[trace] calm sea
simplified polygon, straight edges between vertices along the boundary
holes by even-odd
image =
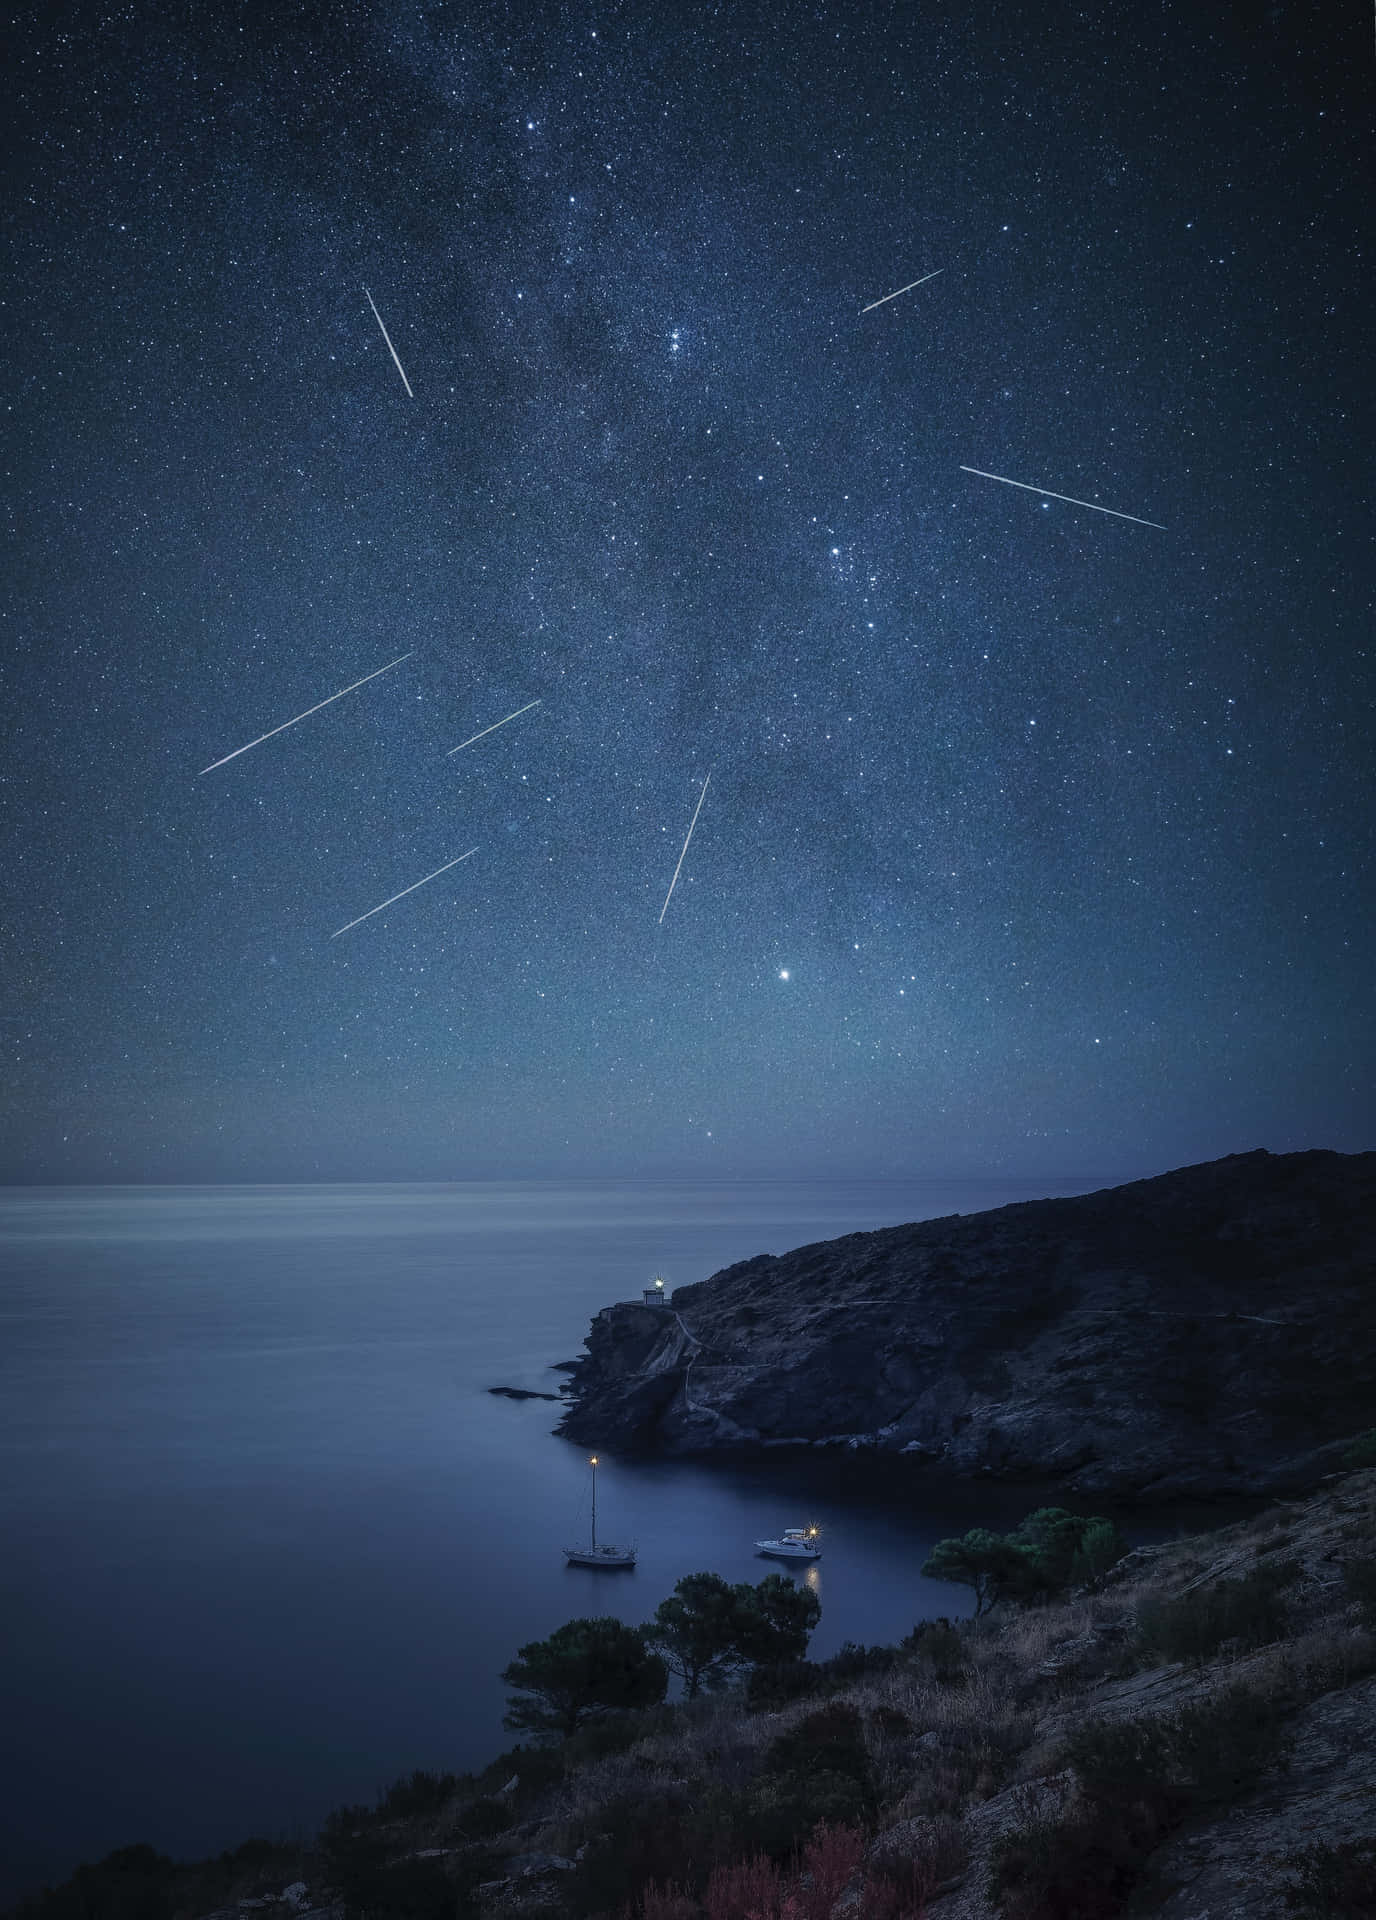
[[[734,1260],[849,1232],[1103,1184],[1073,1184],[415,1185],[333,1187],[9,1189],[0,1193],[0,1535],[0,1903],[135,1839],[193,1858],[257,1834],[309,1836],[332,1805],[365,1799],[406,1770],[478,1767],[506,1745],[500,1670],[521,1644],[584,1612],[644,1620],[684,1573],[711,1567],[732,1580],[759,1579],[776,1565],[755,1557],[752,1540],[808,1518],[826,1528],[827,1554],[813,1574],[824,1606],[812,1652],[900,1637],[924,1614],[963,1612],[963,1591],[923,1581],[918,1570],[934,1538],[972,1524],[1012,1524],[1027,1498],[996,1488],[913,1501],[828,1456],[739,1467],[607,1460],[599,1476],[600,1532],[636,1540],[640,1565],[629,1575],[567,1569],[559,1548],[586,1532],[588,1475],[583,1451],[551,1436],[557,1406],[491,1397],[493,1384],[556,1391],[551,1363],[577,1355],[592,1314],[660,1272],[685,1285]]]

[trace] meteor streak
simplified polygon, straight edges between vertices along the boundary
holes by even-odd
[[[334,932],[329,938],[335,938],[414,891],[439,875],[465,860],[478,850],[475,847],[441,867],[364,914]]]
[[[710,770],[705,779],[672,880],[665,902],[660,914],[658,924],[662,924],[668,905],[673,893],[703,801],[711,775]]]
[[[491,726],[482,730],[454,748],[447,751],[447,757],[459,751],[509,722],[521,714],[542,703],[540,698],[529,703]]]
[[[414,398],[413,391],[379,312],[368,289],[364,285],[363,290],[375,317],[409,397]]]
[[[895,298],[923,284],[944,271],[944,269],[936,269],[922,277],[918,280],[876,301],[861,309],[861,314],[867,313]]]
[[[202,769],[197,777],[209,772],[294,725],[371,680],[385,673],[413,655],[409,652],[382,668],[375,671],[278,727]]]
[[[1068,503],[1164,531],[1165,526],[1135,516],[1063,495],[1044,488],[1030,485],[962,465],[960,470],[1007,484]]]

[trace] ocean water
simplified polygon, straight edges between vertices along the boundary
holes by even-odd
[[[810,1519],[824,1526],[827,1555],[810,1573],[823,1603],[812,1652],[899,1638],[922,1616],[967,1611],[965,1591],[924,1581],[918,1571],[934,1538],[975,1524],[1012,1525],[1027,1495],[997,1487],[916,1497],[863,1464],[822,1454],[743,1465],[607,1459],[599,1473],[599,1534],[636,1541],[640,1565],[626,1575],[567,1568],[559,1548],[587,1534],[585,1451],[551,1436],[557,1405],[493,1397],[494,1384],[555,1392],[597,1309],[638,1291],[655,1270],[684,1285],[732,1261],[834,1235],[1102,1185],[914,1182],[635,1186],[478,1183],[412,1186],[0,1190],[0,1904],[131,1841],[192,1858],[260,1834],[308,1837],[331,1806],[365,1799],[411,1768],[465,1770],[506,1747],[500,1671],[521,1644],[584,1612],[643,1621],[683,1574],[710,1567],[737,1581],[779,1569],[754,1554],[753,1539]]]

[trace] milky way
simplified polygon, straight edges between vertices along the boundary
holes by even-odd
[[[269,25],[208,9],[182,23],[29,8],[15,27],[9,132],[6,664],[1,1173],[11,1179],[441,1178],[518,1173],[1014,1172],[1119,1177],[1243,1148],[1371,1145],[1373,1072],[1369,22],[1283,5],[1236,24],[1128,3],[1081,11],[831,5],[509,10],[293,9]],[[407,651],[408,663],[198,781],[225,746]],[[339,920],[458,846],[482,855],[336,942]],[[712,792],[659,925],[666,882],[709,767]],[[962,465],[1056,485],[1037,499],[971,478]]]

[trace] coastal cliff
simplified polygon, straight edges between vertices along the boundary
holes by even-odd
[[[743,1261],[675,1293],[665,1307],[617,1303],[596,1316],[570,1383],[571,1403],[557,1431],[586,1444],[684,1454],[808,1444],[870,1449],[932,1461],[951,1473],[1051,1481],[1078,1493],[1163,1500],[1268,1493],[1314,1484],[1356,1432],[1370,1426],[1376,1359],[1376,1154],[1251,1152],[1071,1199],[1039,1201],[866,1233]]]

